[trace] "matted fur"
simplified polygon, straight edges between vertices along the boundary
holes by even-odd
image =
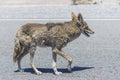
[[[64,58],[68,60],[69,64],[69,68],[71,68],[72,58],[62,52],[61,49],[65,46],[71,41],[79,37],[82,32],[86,33],[84,34],[89,34],[86,32],[92,33],[93,31],[89,28],[87,24],[83,19],[82,15],[80,14],[79,13],[78,18],[73,12],[72,15],[72,20],[70,22],[58,23],[49,23],[45,24],[29,23],[24,25],[17,31],[15,41],[15,45],[14,49],[13,58],[14,62],[18,61],[18,65],[19,69],[21,69],[20,62],[23,57],[27,54],[30,53],[31,57],[31,65],[33,69],[34,69],[37,74],[39,74],[35,67],[32,63],[32,60],[37,46],[42,47],[51,47],[53,51],[53,67],[55,74],[59,74],[56,67],[56,54],[58,54]]]

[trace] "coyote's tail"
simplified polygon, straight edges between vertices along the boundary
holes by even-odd
[[[13,58],[14,63],[15,62],[19,59],[22,52],[22,46],[19,39],[16,38],[15,41],[14,49]]]

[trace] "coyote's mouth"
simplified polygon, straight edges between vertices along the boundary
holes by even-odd
[[[85,29],[83,30],[83,34],[87,36],[88,37],[90,37],[90,34],[94,34],[94,32],[91,32]]]

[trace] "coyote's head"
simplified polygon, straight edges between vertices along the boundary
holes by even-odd
[[[94,33],[94,31],[93,30],[89,28],[87,22],[85,22],[81,14],[79,13],[77,17],[72,11],[71,17],[72,15],[72,21],[74,21],[77,27],[81,30],[82,30],[82,33],[88,37],[91,36],[89,35]]]

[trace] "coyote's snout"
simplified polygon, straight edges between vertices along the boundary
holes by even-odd
[[[49,23],[45,24],[29,23],[27,24],[22,26],[18,31],[16,35],[15,42],[15,46],[14,48],[13,59],[15,63],[17,60],[18,66],[18,68],[21,72],[21,63],[20,65],[21,60],[25,55],[29,53],[30,55],[30,65],[33,69],[37,75],[41,74],[41,72],[37,70],[37,69],[33,63],[33,59],[35,52],[37,46],[42,47],[51,47],[52,49],[52,58],[53,60],[52,65],[54,73],[57,75],[61,74],[63,72],[58,72],[56,62],[56,56],[59,55],[68,60],[68,71],[71,71],[72,58],[63,52],[62,51],[61,49],[70,42],[75,39],[79,37],[81,33],[85,34],[87,36],[91,36],[89,35],[95,33],[89,28],[87,24],[83,19],[82,15],[79,13],[77,17],[72,11],[71,17],[72,15],[72,20],[70,22],[58,23]]]

